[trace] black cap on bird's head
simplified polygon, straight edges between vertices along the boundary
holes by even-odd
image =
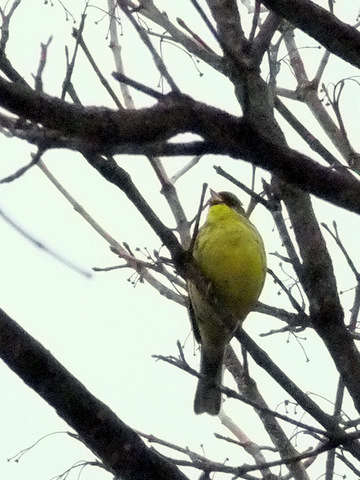
[[[210,189],[211,196],[209,202],[210,207],[214,205],[223,204],[233,209],[242,215],[246,217],[245,211],[240,200],[233,193],[224,191],[220,192],[215,192],[214,190]]]

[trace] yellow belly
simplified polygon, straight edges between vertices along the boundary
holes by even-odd
[[[199,232],[194,250],[194,257],[198,265],[211,284],[211,290],[220,306],[242,321],[254,306],[262,289],[266,272],[266,260],[263,242],[257,230],[246,218],[224,205],[216,205],[211,208],[206,223]]]

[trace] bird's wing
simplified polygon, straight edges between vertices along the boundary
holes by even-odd
[[[199,329],[197,324],[195,311],[191,301],[190,295],[189,294],[188,307],[189,316],[193,332],[195,338],[198,343],[201,343],[201,338]],[[192,288],[197,288],[189,284],[188,283],[188,291]]]

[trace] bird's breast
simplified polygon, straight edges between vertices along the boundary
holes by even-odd
[[[228,216],[224,215],[217,218],[213,223],[210,219],[199,232],[194,253],[195,260],[210,283],[213,293],[221,304],[235,314],[241,317],[245,317],[253,307],[261,291],[264,282],[266,267],[266,262],[264,248],[262,240],[256,229],[247,219],[232,215]]]

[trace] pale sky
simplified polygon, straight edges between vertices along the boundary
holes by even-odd
[[[6,223],[0,220],[2,248],[0,275],[1,307],[39,341],[94,394],[116,412],[121,419],[131,427],[203,454],[202,447],[209,458],[233,465],[252,462],[251,458],[239,448],[214,438],[213,432],[231,436],[215,417],[193,415],[193,402],[196,380],[183,372],[150,357],[154,355],[177,355],[176,340],[184,344],[187,360],[197,369],[199,359],[185,309],[163,298],[148,285],[137,282],[135,287],[128,280],[132,272],[124,269],[92,274],[91,280],[71,270],[28,242]],[[8,459],[50,433],[70,430],[49,406],[1,362],[0,381],[3,386],[0,404],[0,476],[7,480],[38,480],[51,478],[64,472],[77,461],[94,459],[93,454],[78,442],[64,434],[53,435],[44,439],[17,463]],[[122,263],[110,251],[106,242],[95,233],[50,184],[38,168],[33,168],[14,183],[0,185],[0,207],[16,223],[52,250],[89,273],[93,267],[105,267]],[[99,176],[79,154],[57,150],[45,154],[44,162],[82,206],[117,240],[128,242],[132,248],[159,249],[160,242],[123,194]],[[41,43],[53,35],[44,76],[44,90],[51,95],[60,95],[65,67],[64,44],[73,52],[72,21],[66,21],[61,5],[55,0],[53,8],[41,0],[23,1],[13,17],[7,53],[14,65],[30,84],[37,68]],[[258,335],[283,326],[279,321],[252,312],[244,327],[281,368],[322,406],[331,412],[337,376],[325,349],[310,329],[299,336],[307,339],[300,343],[285,334],[262,337]],[[163,57],[178,85],[196,98],[236,114],[240,113],[230,83],[201,62],[198,66],[204,76],[199,76],[190,58],[179,49],[164,44]],[[202,183],[206,182],[217,190],[233,190],[246,205],[248,198],[215,173],[212,165],[219,165],[250,186],[252,168],[244,162],[208,156],[175,184],[189,219],[196,214]],[[156,177],[145,158],[124,156],[116,159],[127,170],[153,208],[167,225],[173,227],[174,223]],[[109,74],[115,69],[106,36],[107,22],[101,10],[88,8],[84,37],[100,69],[117,89]],[[122,42],[126,74],[157,89],[159,77],[145,51],[138,49],[132,29],[124,20]],[[360,266],[357,229],[357,217],[317,200],[315,204],[321,220],[329,224],[336,217],[344,241],[355,263]],[[80,54],[74,75],[74,84],[84,104],[115,107]],[[29,162],[34,146],[0,135],[0,178],[7,176]],[[224,409],[251,439],[262,444],[270,444],[251,408],[229,399]],[[271,408],[286,413],[282,402],[289,397],[263,372],[251,364],[253,375]],[[251,218],[263,236],[268,254],[281,249],[270,216],[262,207],[258,207]],[[187,1],[173,0],[169,17],[180,16],[195,25],[209,42],[213,41]],[[288,302],[268,277],[261,299],[265,303],[290,308]],[[355,283],[337,250],[334,259],[340,290],[347,290]],[[342,61],[333,61],[326,75],[326,82],[335,81],[357,72]],[[350,107],[359,101],[358,89],[351,85],[349,93],[343,94],[344,115],[351,119]],[[80,477],[86,480],[110,479],[111,475],[93,467],[87,467]],[[310,154],[302,141],[288,127],[286,131],[291,146]],[[170,176],[183,166],[185,159],[165,159],[164,164]],[[84,2],[66,2],[68,7],[78,20]],[[302,111],[308,128],[315,128],[315,123],[302,105],[297,105],[293,111]],[[355,23],[357,10],[341,4],[342,14]],[[315,479],[323,470],[324,456],[308,471]],[[137,106],[147,105],[153,101],[133,91]],[[299,436],[297,447],[301,451],[309,445],[306,436]],[[268,255],[269,265],[280,273],[278,258]],[[353,295],[351,291],[343,294],[345,308],[351,306]],[[261,190],[261,177],[269,179],[268,173],[258,171],[256,189]],[[167,450],[161,450],[171,457],[180,458],[180,454]],[[100,9],[107,10],[106,1],[96,2]],[[334,151],[324,134],[320,134],[321,140]],[[198,478],[199,472],[185,471],[192,478]],[[309,50],[310,62],[316,61],[314,52]],[[159,8],[168,8],[168,2],[162,0]],[[330,248],[335,249],[332,240],[325,235]],[[252,17],[243,11],[245,24]],[[68,478],[74,479],[78,473],[74,470]],[[357,122],[350,122],[350,128],[357,128]],[[292,75],[283,67],[284,77]],[[303,347],[311,360],[306,362]]]

